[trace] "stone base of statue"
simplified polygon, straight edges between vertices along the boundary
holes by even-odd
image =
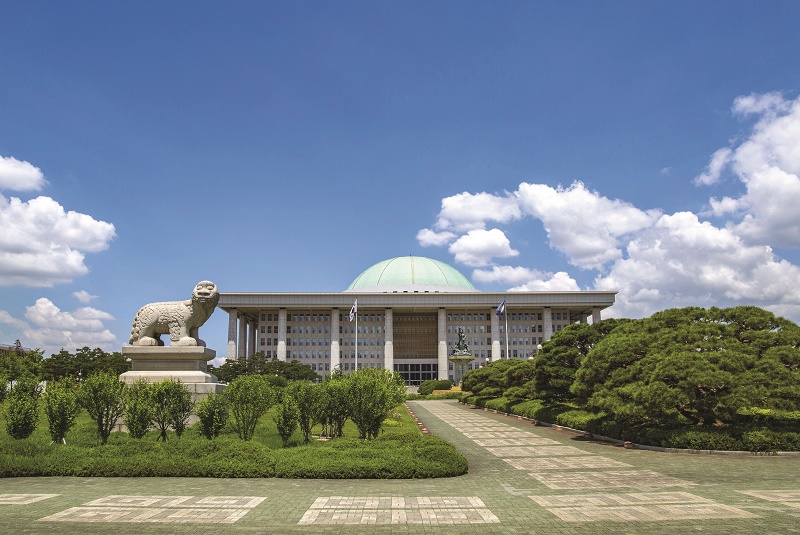
[[[475,359],[471,352],[462,350],[455,350],[448,358],[449,361],[454,363],[454,383],[456,386],[460,385],[466,370],[465,370],[467,363]]]
[[[207,362],[214,359],[216,355],[216,351],[200,346],[126,346],[121,349],[124,357],[131,359],[131,370],[121,375],[120,379],[129,384],[143,378],[150,382],[156,382],[166,379],[180,380],[192,393],[195,402],[211,393],[219,393],[224,389],[224,385],[218,383],[217,377],[207,372]]]

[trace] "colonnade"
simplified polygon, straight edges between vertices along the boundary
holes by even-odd
[[[250,314],[243,313],[235,309],[228,310],[229,318],[227,352],[227,359],[252,356],[257,351],[256,346],[258,338],[258,318]],[[439,308],[437,314],[438,335],[437,340],[437,362],[439,379],[448,379],[447,308]],[[394,370],[393,331],[393,308],[385,308],[384,313],[384,369]],[[341,364],[340,346],[338,337],[339,329],[339,308],[332,308],[331,317],[330,367],[333,369]],[[277,359],[283,361],[287,360],[286,333],[287,313],[286,308],[280,308],[278,314],[278,332]],[[500,346],[500,317],[491,312],[491,354],[499,357],[506,348]],[[553,334],[553,323],[551,307],[544,307],[542,315],[544,341],[549,341]],[[601,322],[601,309],[596,307],[592,309],[592,323]],[[581,316],[580,321],[584,324],[588,319]]]

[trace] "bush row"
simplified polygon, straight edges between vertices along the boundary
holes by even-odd
[[[800,433],[793,431],[778,431],[767,428],[710,429],[690,429],[670,427],[661,425],[645,426],[625,426],[608,417],[605,413],[596,413],[566,404],[548,403],[541,400],[521,400],[502,397],[496,398],[466,394],[461,397],[462,402],[549,423],[643,444],[680,449],[734,451],[770,452],[781,451],[800,451]]]

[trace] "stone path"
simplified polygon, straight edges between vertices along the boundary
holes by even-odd
[[[800,533],[800,458],[671,454],[626,449],[578,439],[569,433],[445,401],[422,401],[408,403],[430,431],[453,443],[470,461],[470,474],[456,478],[429,480],[330,480],[130,478],[25,478],[0,480],[0,532],[5,533],[127,533],[443,533],[676,533],[699,530],[714,533]]]

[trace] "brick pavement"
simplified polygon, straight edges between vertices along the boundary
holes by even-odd
[[[25,478],[0,480],[0,533],[19,533],[129,533],[415,533],[677,533],[696,530],[712,533],[800,533],[800,457],[718,456],[662,453],[627,449],[576,439],[572,434],[445,401],[420,401],[408,403],[430,431],[453,443],[468,459],[471,473],[455,478],[428,480],[322,480],[135,478]]]

